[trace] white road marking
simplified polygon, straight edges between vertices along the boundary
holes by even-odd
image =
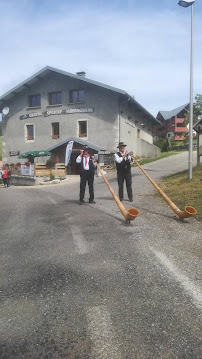
[[[91,308],[87,313],[88,328],[93,345],[92,346],[91,358],[96,359],[122,359],[123,357],[120,351],[119,345],[115,337],[115,334],[112,325],[110,315],[104,306],[99,306]]]
[[[82,233],[79,227],[75,225],[72,225],[70,226],[73,238],[73,239],[80,254],[83,254],[88,253],[89,250],[88,245],[86,242],[85,238],[84,238]]]
[[[157,251],[153,248],[150,247],[151,250],[156,256],[162,264],[162,265],[166,267],[176,280],[181,284],[192,299],[192,300],[194,304],[198,309],[202,311],[202,292],[187,276],[180,272],[176,266],[162,253]]]

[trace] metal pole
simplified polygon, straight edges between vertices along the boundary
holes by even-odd
[[[188,167],[189,179],[192,179],[192,172],[193,152],[193,3],[191,6],[191,43],[190,62],[190,107],[189,126],[189,152]]]

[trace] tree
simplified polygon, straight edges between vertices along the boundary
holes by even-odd
[[[195,124],[198,120],[198,116],[202,115],[202,95],[200,94],[196,94],[195,98],[195,102],[193,104],[193,124]],[[189,113],[188,111],[185,117],[185,124],[187,125],[189,122]]]
[[[198,120],[198,116],[202,115],[202,94],[197,94],[195,97],[196,102],[194,102],[193,107],[193,123],[196,123]]]

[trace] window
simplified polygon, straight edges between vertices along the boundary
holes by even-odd
[[[87,137],[87,121],[79,121],[79,137]]]
[[[176,123],[176,127],[185,127],[185,123]]]
[[[49,96],[49,105],[61,105],[62,103],[62,93],[60,92],[56,92],[58,93],[50,93]]]
[[[34,140],[34,125],[26,125],[26,140],[31,141],[29,140]]]
[[[55,139],[59,138],[59,122],[56,122],[51,124],[52,126],[52,138]]]
[[[29,96],[29,107],[40,107],[41,105],[41,95],[33,95]]]
[[[72,90],[70,93],[70,103],[79,103],[84,102],[84,90]]]

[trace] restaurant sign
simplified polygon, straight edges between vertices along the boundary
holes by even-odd
[[[51,110],[44,112],[44,116],[57,115],[67,114],[82,113],[90,113],[94,112],[94,108],[78,108],[76,109],[57,110]]]
[[[65,111],[66,114],[79,113],[90,113],[94,112],[94,109],[92,108],[80,108],[76,109],[66,109],[66,113]]]
[[[42,112],[33,112],[35,113],[25,114],[21,116],[20,115],[20,120],[26,119],[29,118],[37,117],[42,116]]]
[[[20,153],[20,151],[9,151],[9,156],[18,156]]]
[[[71,114],[78,113],[92,113],[94,112],[94,108],[78,108],[74,109],[64,109],[50,110],[43,112],[45,113],[40,112],[36,112],[28,114],[25,114],[20,116],[20,120],[42,116],[44,115],[45,117],[53,115]]]

